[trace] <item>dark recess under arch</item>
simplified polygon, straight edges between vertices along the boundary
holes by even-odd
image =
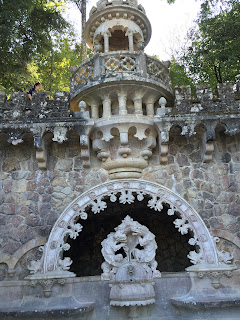
[[[101,252],[101,242],[106,238],[109,233],[114,231],[114,228],[118,226],[127,215],[145,226],[156,236],[156,240],[158,247],[156,255],[156,260],[158,263],[158,269],[162,272],[180,272],[185,270],[185,268],[192,265],[186,255],[194,248],[187,242],[191,238],[191,234],[181,235],[175,227],[173,223],[177,216],[167,216],[167,205],[164,206],[161,212],[157,212],[147,206],[149,198],[146,198],[140,202],[136,200],[133,204],[121,204],[118,202],[113,203],[108,199],[104,199],[107,203],[107,209],[100,213],[95,215],[88,209],[88,219],[79,221],[83,226],[83,230],[75,240],[69,238],[67,242],[71,245],[70,250],[64,253],[64,257],[70,257],[73,261],[70,270],[78,276],[92,276],[102,274],[101,266],[103,259]]]

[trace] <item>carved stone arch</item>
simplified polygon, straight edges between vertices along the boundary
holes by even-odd
[[[182,131],[182,125],[183,127],[182,123],[174,123],[176,124],[172,124],[168,129],[169,129],[169,135],[171,135],[176,132],[180,135]]]
[[[123,25],[114,25],[109,27],[109,29],[108,29],[111,34],[115,31],[119,31],[119,30],[125,33],[129,30],[128,29],[127,25],[121,24]]]
[[[217,122],[214,129],[215,133],[219,133],[220,132],[226,134],[228,133],[228,128],[227,124],[222,121],[218,123]]]
[[[123,180],[113,180],[94,187],[85,192],[74,200],[62,213],[53,227],[46,245],[42,259],[42,273],[57,272],[67,272],[71,263],[69,258],[62,259],[62,254],[64,250],[68,250],[70,246],[66,241],[68,237],[75,239],[81,231],[82,227],[78,220],[86,220],[88,217],[86,209],[90,209],[94,214],[99,213],[107,208],[107,203],[103,200],[108,196],[111,202],[118,201],[123,204],[130,204],[136,200],[142,201],[145,196],[149,197],[148,206],[152,209],[161,212],[164,203],[169,207],[167,215],[174,215],[176,212],[179,218],[174,221],[175,226],[181,234],[186,234],[190,230],[193,234],[193,238],[190,239],[192,245],[197,245],[199,248],[199,252],[191,251],[188,256],[194,265],[215,266],[219,265],[218,256],[215,242],[199,214],[181,197],[165,187],[153,182],[136,179],[125,179]]]
[[[202,136],[207,130],[206,125],[200,121],[196,122],[196,123],[194,127],[194,131],[197,132],[195,133],[200,135]]]

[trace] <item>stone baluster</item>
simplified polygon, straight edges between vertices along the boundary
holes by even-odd
[[[135,114],[139,114],[141,115],[143,114],[142,103],[142,98],[138,96],[136,96],[135,98],[134,96],[133,102],[134,100],[134,104]]]
[[[97,102],[96,101],[92,101],[90,105],[91,107],[91,115],[92,119],[97,120],[99,117],[99,106]]]
[[[111,116],[111,98],[110,100],[109,96],[104,96],[103,101],[103,118],[107,118]]]
[[[151,117],[152,119],[154,116],[154,100],[150,99],[152,100],[148,100],[146,103],[146,108],[147,116]]]
[[[127,95],[124,93],[120,93],[118,94],[119,108],[119,115],[126,115],[127,113]]]

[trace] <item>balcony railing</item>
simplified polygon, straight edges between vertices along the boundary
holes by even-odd
[[[150,57],[143,53],[135,53],[124,51],[119,51],[117,52],[112,52],[101,54],[97,54],[79,66],[74,72],[71,77],[71,93],[73,96],[77,93],[84,91],[84,89],[92,85],[98,85],[97,80],[99,84],[110,81],[112,76],[114,82],[117,74],[122,74],[121,80],[129,80],[129,76],[135,76],[138,81],[146,81],[163,88],[172,94],[172,89],[170,75],[169,71],[165,64],[154,58]]]

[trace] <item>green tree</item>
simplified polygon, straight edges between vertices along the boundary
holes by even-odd
[[[50,52],[53,45],[53,40],[52,36],[53,32],[56,34],[61,32],[69,26],[61,15],[61,10],[63,3],[61,0],[1,0],[0,5],[0,84],[7,92],[24,90],[26,83],[32,78],[30,72],[32,71],[29,64],[35,55],[40,54]]]
[[[189,34],[190,44],[188,49],[183,55],[181,60],[183,64],[192,75],[196,82],[203,83],[209,82],[213,87],[218,83],[229,81],[235,82],[238,79],[240,71],[240,52],[239,48],[240,38],[240,1],[230,0],[225,4],[223,0],[217,8],[216,4],[221,2],[212,0],[213,1],[205,1],[202,3],[201,10],[196,27],[191,30]]]
[[[185,67],[179,63],[177,61],[175,58],[172,58],[171,61],[170,70],[172,83],[173,87],[178,86],[187,85],[191,85],[189,86],[194,87],[194,82],[191,78],[186,71]]]
[[[55,43],[51,50],[43,55],[39,54],[35,57],[30,65],[31,70],[36,72],[37,78],[41,83],[44,91],[48,91],[52,97],[53,92],[60,91],[70,91],[70,77],[71,73],[70,68],[72,66],[79,66],[81,59],[81,44],[76,43],[73,34],[71,39],[69,34],[67,38],[59,38],[55,40]],[[87,52],[87,57],[89,57],[93,54],[89,48]]]

